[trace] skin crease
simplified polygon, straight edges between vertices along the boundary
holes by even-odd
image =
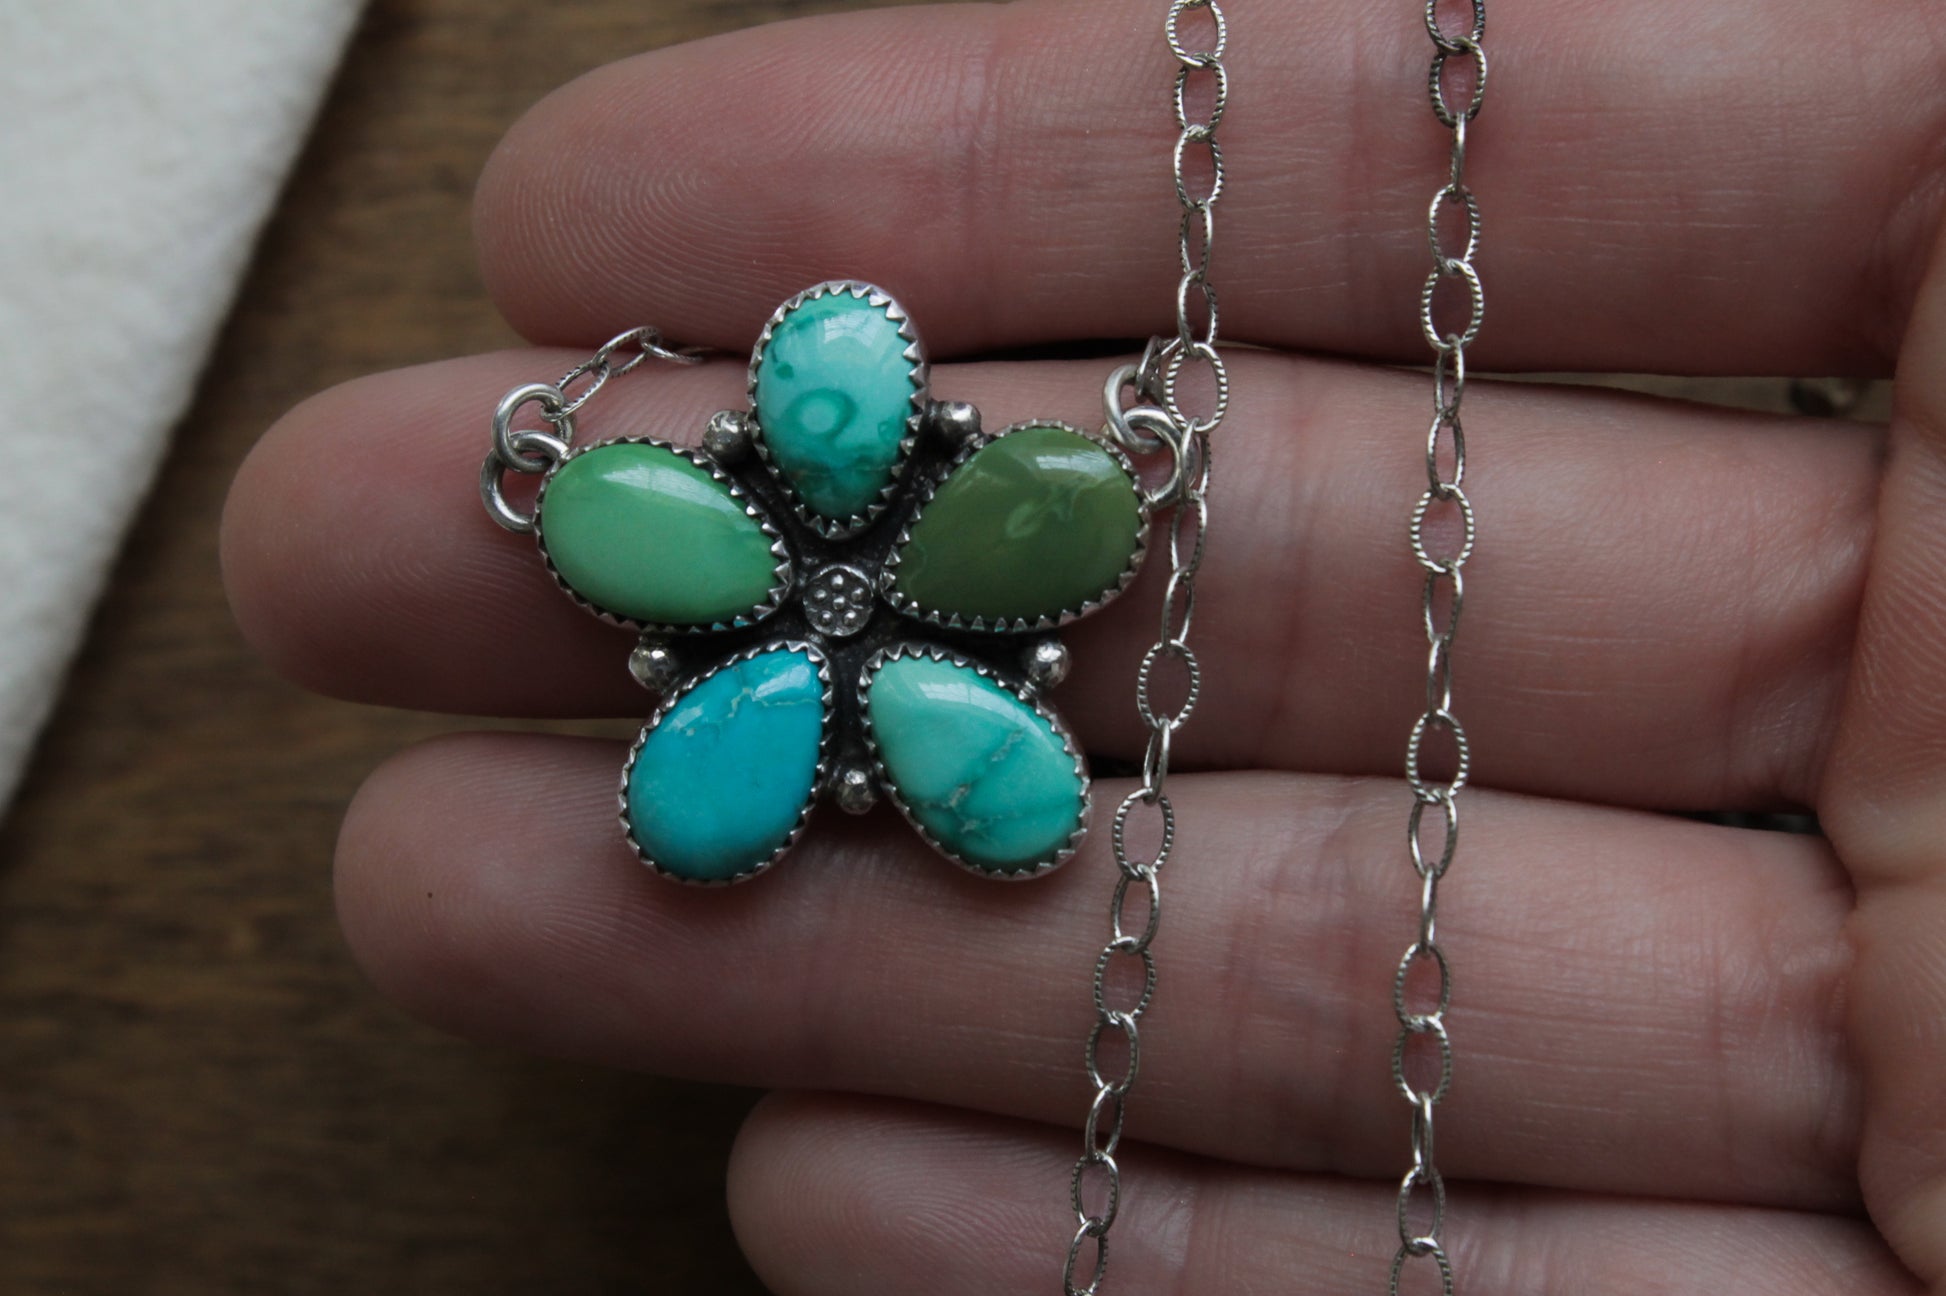
[[[1504,1],[1493,8],[1494,89],[1467,170],[1486,210],[1484,366],[1799,373],[1899,369],[1890,433],[1558,389],[1476,385],[1467,402],[1482,545],[1470,578],[1457,696],[1478,754],[1461,859],[1441,899],[1442,938],[1456,959],[1457,1084],[1439,1128],[1463,1291],[1946,1292],[1946,593],[1946,247],[1936,248],[1946,136],[1946,17],[1931,0]],[[1237,356],[1198,634],[1212,686],[1181,742],[1180,827],[1116,1237],[1119,1290],[1381,1288],[1407,1115],[1386,1081],[1389,979],[1416,897],[1397,840],[1406,802],[1395,773],[1424,667],[1403,517],[1418,492],[1424,380],[1288,348],[1419,362],[1411,311],[1426,255],[1420,224],[1442,157],[1419,87],[1428,44],[1412,13],[1335,0],[1233,16],[1231,176],[1217,266],[1229,336],[1279,349]],[[380,987],[425,1019],[472,1036],[628,1066],[804,1090],[761,1107],[735,1152],[730,1207],[753,1264],[780,1294],[977,1289],[1052,1281],[1067,1235],[1064,1189],[1085,1099],[1078,1054],[1113,867],[1102,837],[1047,882],[996,889],[932,860],[894,817],[822,818],[794,859],[750,887],[700,894],[642,876],[613,832],[613,745],[471,734],[411,750],[376,773],[349,810],[338,857],[346,935]],[[956,362],[981,349],[1161,328],[1168,306],[1174,197],[1138,185],[1129,159],[1167,155],[1167,55],[1142,0],[1076,0],[846,15],[740,33],[604,68],[536,106],[483,177],[477,217],[485,271],[504,312],[538,344],[583,348],[641,319],[737,351],[790,292],[837,274],[885,282],[909,308],[940,364],[935,394],[979,402],[990,421],[1089,417],[1099,364]],[[531,550],[478,516],[479,412],[572,353],[537,349],[386,374],[315,398],[274,428],[240,475],[225,521],[225,569],[241,624],[272,660],[308,685],[367,700],[482,712],[521,688],[543,712],[641,714],[621,665],[628,643],[553,591]],[[1160,594],[1156,574],[1069,637],[1079,669],[1057,702],[1093,750],[1133,750],[1127,691]],[[736,362],[617,384],[589,435],[692,435],[710,410],[739,403]],[[1797,804],[1816,809],[1829,841],[1703,826],[1660,811]],[[373,482],[343,440],[382,434],[399,469]],[[367,525],[353,536],[314,524],[356,498]]]

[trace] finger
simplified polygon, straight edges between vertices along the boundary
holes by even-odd
[[[1819,807],[1860,889],[1854,932],[1859,954],[1851,1033],[1870,1080],[1870,1113],[1860,1175],[1874,1215],[1908,1264],[1934,1285],[1946,1279],[1946,1097],[1938,1083],[1946,1057],[1946,876],[1939,845],[1946,827],[1946,703],[1939,686],[1946,663],[1946,606],[1939,577],[1946,544],[1946,231],[1942,233],[1901,362],[1891,457],[1881,506],[1882,532],[1872,563],[1841,735]]]
[[[821,1095],[778,1095],[758,1106],[740,1136],[731,1165],[730,1205],[739,1240],[754,1268],[778,1296],[846,1296],[859,1290],[946,1295],[1044,1288],[1058,1279],[1075,1220],[1062,1201],[1077,1150],[1073,1136],[1017,1123],[883,1101]],[[1632,1296],[1645,1291],[1710,1292],[1725,1296],[1911,1296],[1921,1290],[1863,1221],[1773,1210],[1579,1196],[1453,1184],[1445,1232],[1461,1289],[1516,1295]],[[1121,1199],[1110,1235],[1110,1282],[1125,1294],[1273,1290],[1301,1296],[1381,1289],[1398,1246],[1393,1189],[1335,1178],[1268,1173],[1138,1146],[1124,1146]],[[1402,1291],[1437,1291],[1433,1261],[1407,1262]],[[1099,1176],[1088,1178],[1086,1203],[1098,1211],[1106,1199]],[[1086,1285],[1095,1253],[1083,1247],[1076,1283]]]
[[[1480,435],[1467,481],[1481,519],[1456,667],[1481,782],[1590,799],[1688,809],[1805,801],[1815,783],[1842,673],[1875,498],[1876,440],[1859,430],[1572,391],[1479,385],[1467,403]],[[225,522],[225,571],[241,625],[272,661],[304,684],[358,700],[476,713],[641,714],[649,704],[623,668],[631,638],[578,610],[549,579],[530,540],[501,533],[484,518],[474,487],[492,394],[567,362],[547,354],[482,357],[365,380],[308,402],[271,432],[240,473]],[[1424,486],[1422,382],[1384,371],[1266,356],[1238,356],[1236,407],[1217,452],[1210,536],[1193,635],[1206,686],[1177,752],[1200,765],[1393,772],[1424,691],[1421,574],[1406,545],[1407,515]],[[1069,634],[1077,666],[1056,699],[1092,751],[1136,755],[1143,737],[1131,700],[1138,659],[1156,635],[1165,555],[1159,545],[1138,588]],[[1090,422],[1099,368],[1082,363],[951,366],[935,374],[936,393],[979,401],[991,426],[1034,416]],[[615,384],[587,434],[694,438],[711,410],[742,404],[740,370],[670,371]]]
[[[408,753],[373,777],[351,809],[339,849],[340,917],[367,972],[411,1011],[447,1029],[522,1048],[719,1081],[871,1091],[1071,1123],[1088,1105],[1080,1062],[1114,869],[1100,815],[1080,860],[1043,882],[996,887],[943,864],[889,811],[862,822],[826,813],[776,873],[728,892],[671,886],[635,864],[614,823],[618,744],[502,734],[456,738]],[[1440,933],[1459,980],[1450,1021],[1461,1061],[1440,1125],[1440,1164],[1455,1175],[1569,1187],[1829,1207],[1852,1202],[1853,1093],[1839,1032],[1847,891],[1816,840],[1482,794],[1467,809],[1468,877],[1441,901]],[[1296,1168],[1396,1175],[1408,1122],[1388,1069],[1396,1023],[1387,997],[1419,895],[1401,844],[1408,797],[1396,782],[1212,774],[1171,781],[1180,835],[1165,872],[1159,996],[1142,1022],[1140,1089],[1130,1108],[1133,1135],[1219,1156]],[[1128,786],[1110,781],[1096,804],[1114,806]],[[1133,990],[1111,966],[1110,996]]]
[[[596,72],[546,100],[513,130],[484,175],[476,214],[486,276],[505,314],[532,339],[586,344],[643,321],[688,340],[742,349],[778,300],[820,278],[865,277],[895,290],[943,355],[1064,338],[1172,333],[1178,206],[1169,178],[1172,73],[1155,0],[892,10],[772,26],[641,56]],[[1497,367],[1739,373],[1877,372],[1888,366],[1941,195],[1946,94],[1938,75],[1939,10],[1931,0],[1839,4],[1656,0],[1628,6],[1525,5],[1492,11],[1489,90],[1466,170],[1487,220],[1480,264],[1493,309],[1477,355]],[[1426,206],[1446,174],[1445,140],[1425,97],[1430,45],[1415,4],[1378,12],[1354,0],[1257,7],[1231,14],[1231,104],[1219,130],[1227,169],[1214,273],[1230,338],[1395,358],[1423,357],[1414,305],[1430,263]]]

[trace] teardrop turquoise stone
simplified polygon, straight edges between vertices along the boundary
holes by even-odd
[[[1051,723],[1018,697],[969,667],[920,657],[902,657],[885,662],[872,677],[866,697],[872,739],[897,795],[907,810],[944,848],[977,868],[1002,873],[1026,872],[1053,862],[1080,826],[1085,803],[1085,777]]]
[[[1092,438],[1060,426],[1029,426],[995,438],[957,467],[921,511],[898,555],[892,588],[926,610],[971,619],[1039,621],[1076,613],[1115,591],[1133,560],[1142,532],[1142,513],[1134,481],[1113,454]]]
[[[789,839],[809,805],[815,786],[824,718],[823,687],[816,663],[805,650],[778,648],[728,666],[686,691],[649,731],[632,765],[625,790],[630,836],[642,853],[663,871],[694,881],[727,881],[762,866]]]
[[[916,363],[905,355],[909,344],[888,309],[841,291],[804,301],[785,313],[756,354],[754,410],[762,443],[805,506],[829,519],[842,520],[867,512],[892,479],[914,407]]]
[[[537,531],[550,561],[568,587],[602,610],[646,624],[703,625],[734,621],[766,601],[779,580],[772,539],[724,484],[687,457],[665,446],[641,443],[617,443],[593,448],[564,461],[548,480],[537,516]]]

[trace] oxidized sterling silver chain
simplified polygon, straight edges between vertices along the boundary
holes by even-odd
[[[1410,544],[1424,573],[1422,607],[1428,651],[1424,706],[1408,740],[1404,771],[1414,796],[1408,823],[1409,858],[1420,882],[1419,931],[1399,962],[1393,984],[1393,1005],[1399,1026],[1392,1056],[1392,1077],[1411,1110],[1411,1165],[1400,1183],[1396,1210],[1399,1244],[1391,1265],[1388,1290],[1397,1296],[1407,1264],[1428,1259],[1437,1267],[1443,1296],[1454,1291],[1454,1271],[1442,1238],[1446,1201],[1445,1182],[1435,1160],[1435,1109],[1452,1087],[1453,1055],[1446,1019],[1451,997],[1451,970],[1436,933],[1438,887],[1453,859],[1459,838],[1457,797],[1468,779],[1471,747],[1453,708],[1451,651],[1465,598],[1462,568],[1475,549],[1476,515],[1462,487],[1467,457],[1460,410],[1466,382],[1466,347],[1476,339],[1485,315],[1482,285],[1475,266],[1481,223],[1478,204],[1464,177],[1468,129],[1483,104],[1488,71],[1484,48],[1485,0],[1470,0],[1471,26],[1463,35],[1449,35],[1440,25],[1437,0],[1426,0],[1425,26],[1435,47],[1428,82],[1432,111],[1451,136],[1449,176],[1428,209],[1428,234],[1433,266],[1420,297],[1420,319],[1427,342],[1433,349],[1434,415],[1424,448],[1428,487],[1411,512]],[[1435,298],[1443,281],[1461,281],[1469,308],[1463,327],[1444,331],[1435,321]],[[1421,769],[1426,738],[1440,730],[1449,735],[1456,754],[1450,777],[1438,780]],[[1428,549],[1427,524],[1439,511],[1458,521],[1459,541],[1449,556],[1437,556]],[[1408,982],[1417,968],[1427,963],[1437,978],[1436,1000],[1428,1012],[1409,1004]],[[1408,1052],[1419,1037],[1431,1039],[1437,1070],[1422,1088],[1409,1073]],[[1470,69],[1473,85],[1466,105],[1456,111],[1447,100],[1447,69],[1454,64]],[[1463,211],[1465,248],[1454,256],[1441,241],[1441,216],[1450,207]],[[1438,812],[1437,849],[1429,849],[1422,835],[1428,809]],[[1422,1229],[1414,1221],[1415,1197],[1430,1197],[1430,1219]]]
[[[1226,366],[1216,350],[1218,307],[1208,273],[1224,170],[1216,132],[1227,104],[1226,24],[1217,0],[1172,0],[1165,26],[1167,45],[1177,60],[1173,101],[1178,136],[1173,153],[1174,184],[1180,208],[1176,337],[1152,339],[1141,361],[1111,373],[1104,395],[1109,435],[1133,454],[1170,449],[1171,475],[1155,496],[1176,505],[1169,526],[1170,569],[1157,638],[1141,661],[1135,703],[1148,732],[1139,786],[1122,800],[1113,816],[1112,841],[1118,874],[1110,906],[1110,935],[1095,964],[1092,986],[1096,1018],[1083,1052],[1093,1096],[1083,1126],[1082,1151],[1072,1170],[1069,1198],[1077,1223],[1061,1275],[1065,1296],[1098,1296],[1107,1272],[1110,1235],[1121,1201],[1121,1171],[1116,1156],[1124,1130],[1126,1101],[1140,1070],[1139,1020],[1152,1001],[1157,977],[1152,947],[1161,919],[1159,876],[1174,844],[1175,816],[1167,791],[1172,735],[1185,723],[1200,693],[1200,665],[1187,640],[1195,605],[1195,584],[1208,524],[1209,438],[1228,410],[1229,386]],[[1179,388],[1187,365],[1206,367],[1215,396],[1210,414],[1200,418],[1185,411]],[[1206,8],[1215,27],[1205,49],[1191,49],[1182,30],[1185,14]],[[1187,676],[1180,701],[1170,709],[1153,696],[1160,668]],[[1138,857],[1131,842],[1132,820],[1138,813],[1149,817],[1155,839],[1147,858]],[[1137,989],[1117,1000],[1109,986],[1118,962],[1139,968]],[[1105,1070],[1103,1043],[1120,1035],[1126,1060]],[[1192,119],[1189,99],[1203,89],[1209,95],[1206,116]],[[1209,171],[1197,181],[1188,174],[1201,149]],[[1125,409],[1122,396],[1131,389],[1146,403]]]

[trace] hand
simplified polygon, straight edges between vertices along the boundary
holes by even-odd
[[[1455,963],[1456,1085],[1439,1123],[1461,1288],[1481,1292],[1895,1293],[1946,1281],[1946,321],[1946,252],[1932,248],[1946,190],[1946,26],[1935,0],[1495,5],[1492,92],[1468,168],[1484,208],[1488,318],[1475,363],[1497,369],[1824,373],[1901,370],[1892,432],[1539,386],[1475,386],[1466,405],[1482,548],[1469,568],[1457,705],[1475,745],[1464,845],[1442,898],[1441,935]],[[881,282],[910,307],[937,360],[1038,343],[1168,330],[1176,230],[1159,0],[863,12],[756,30],[611,65],[549,98],[510,133],[481,183],[477,229],[494,294],[535,348],[381,375],[322,395],[282,420],[243,469],[226,520],[225,563],[240,621],[275,663],[312,687],[364,701],[475,713],[640,716],[648,705],[623,668],[630,638],[585,616],[551,586],[530,544],[490,526],[472,489],[493,401],[642,321],[733,358],[616,383],[583,433],[695,439],[709,411],[740,404],[743,353],[776,301],[830,276]],[[1121,1292],[1382,1290],[1408,1114],[1389,1083],[1390,974],[1414,924],[1399,763],[1424,671],[1416,570],[1403,542],[1429,410],[1426,380],[1301,349],[1417,364],[1424,211],[1445,162],[1421,89],[1427,42],[1414,4],[1234,5],[1223,224],[1214,271],[1235,353],[1196,635],[1207,687],[1178,747],[1179,847],[1163,877],[1167,903],[1110,1282]],[[885,812],[860,823],[826,811],[785,866],[730,892],[677,888],[638,867],[614,827],[615,743],[474,733],[415,748],[376,772],[350,810],[339,850],[340,905],[351,942],[381,987],[432,1023],[482,1039],[657,1071],[793,1089],[760,1107],[736,1151],[731,1207],[754,1265],[779,1293],[968,1292],[1052,1285],[1070,1228],[1064,1197],[1086,1095],[1078,1061],[1113,870],[1103,830],[1063,873],[1022,887],[981,883],[938,861]],[[1158,574],[1070,636],[1077,669],[1060,702],[1094,752],[1136,754],[1133,677],[1161,593]],[[941,363],[936,394],[975,401],[994,425],[1033,415],[1097,423],[1102,361]],[[1698,824],[1666,811],[1814,805],[1830,840]]]

